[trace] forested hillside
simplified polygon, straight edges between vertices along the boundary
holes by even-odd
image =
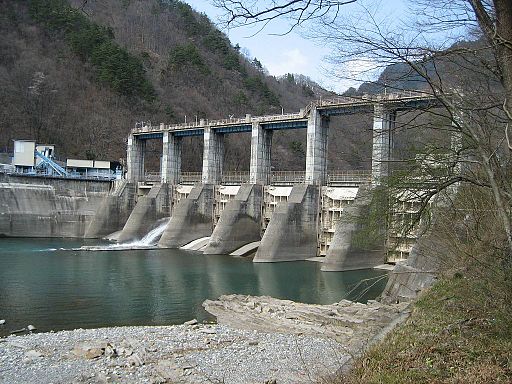
[[[186,4],[176,0],[90,0],[86,2],[79,0],[29,0],[25,2],[1,0],[0,29],[3,37],[0,41],[0,95],[3,103],[0,109],[0,143],[2,151],[12,151],[12,139],[27,139],[55,143],[60,157],[98,158],[116,160],[125,157],[125,139],[136,121],[145,121],[174,123],[203,118],[213,119],[235,116],[266,114],[297,111],[316,98],[329,96],[328,92],[302,76],[289,75],[279,79],[266,75],[262,64],[255,58],[244,57],[212,23],[205,15],[199,14]],[[368,141],[370,119],[353,118],[333,122],[333,127],[340,127],[342,134],[333,134],[330,143],[329,167],[333,169],[367,168],[369,150]],[[305,131],[277,132],[274,138],[273,163],[275,169],[302,169],[305,157]],[[250,134],[228,136],[226,155],[226,168],[248,170]],[[184,147],[184,170],[200,170],[202,139],[188,139]],[[159,142],[148,147],[158,158]],[[157,168],[157,160],[153,159],[152,166]]]

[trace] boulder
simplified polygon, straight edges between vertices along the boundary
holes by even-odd
[[[155,367],[156,373],[165,380],[172,382],[178,382],[180,378],[184,375],[184,370],[178,366],[174,360],[160,360]]]
[[[98,341],[92,341],[88,342],[78,343],[73,349],[72,352],[75,356],[87,359],[94,359],[102,356],[107,348],[107,343]]]

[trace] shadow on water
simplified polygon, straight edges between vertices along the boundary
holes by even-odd
[[[336,302],[347,297],[348,292],[361,280],[386,274],[381,271],[370,270],[338,273],[321,273],[319,263],[301,262],[266,264],[253,264],[250,260],[223,256],[207,256],[193,252],[167,249],[116,251],[81,251],[75,249],[85,245],[98,245],[97,241],[50,239],[0,239],[0,319],[6,319],[6,324],[0,327],[0,336],[33,323],[41,331],[128,325],[152,325],[175,324],[194,318],[201,320],[210,319],[200,304],[207,299],[215,299],[224,294],[265,295],[302,302],[324,304]],[[365,294],[360,301],[376,297],[383,289],[387,279],[383,279]],[[361,291],[360,287],[347,298],[356,299]]]

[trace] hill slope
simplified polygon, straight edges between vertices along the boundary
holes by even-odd
[[[259,61],[244,57],[206,17],[193,11],[187,4],[174,0],[87,1],[73,0],[31,0],[24,2],[1,0],[0,30],[4,37],[0,42],[0,74],[2,105],[0,109],[0,146],[6,151],[11,148],[11,139],[19,138],[56,143],[60,157],[79,157],[117,159],[124,157],[126,136],[137,120],[172,123],[203,118],[211,119],[252,114],[280,113],[282,108],[286,111],[297,111],[312,100],[329,93],[297,76],[286,76],[279,80],[265,74]],[[345,135],[333,135],[330,158],[331,168],[352,168],[362,166],[359,160],[368,156],[353,157],[351,150],[367,140],[367,123],[354,119],[345,128]],[[276,169],[302,169],[305,156],[305,131],[292,131],[275,134],[272,163]],[[247,148],[250,138],[248,134],[228,136],[225,165],[229,169],[248,169],[249,155]],[[200,170],[202,141],[195,139],[185,142],[183,170]],[[153,169],[158,168],[159,142],[149,146],[149,164]]]

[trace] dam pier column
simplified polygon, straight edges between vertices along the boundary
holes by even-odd
[[[135,205],[135,198],[137,191],[137,183],[144,180],[144,158],[145,142],[146,141],[131,133],[128,138],[127,147],[127,169],[126,180],[119,180],[116,189],[110,192],[102,201],[97,209],[93,219],[86,229],[84,236],[86,238],[100,238],[109,235],[122,229],[130,215]]]
[[[258,122],[253,122],[252,125],[251,148],[250,167],[250,184],[259,184],[266,185],[270,184],[271,178],[271,152],[273,131],[262,128],[264,127]]]
[[[322,116],[318,110],[313,109],[308,120],[307,133],[306,171],[305,176],[306,184],[320,185],[324,185],[326,181],[327,167],[327,158],[328,136],[329,120],[329,116]]]
[[[317,256],[318,250],[318,225],[320,208],[321,188],[326,180],[327,156],[327,143],[329,123],[329,118],[321,115],[318,110],[313,109],[309,118],[307,129],[306,175],[305,180],[306,184],[294,185],[287,201],[279,204],[276,209],[262,238],[260,246],[252,262],[274,262],[303,260]]]
[[[130,134],[128,138],[127,153],[127,180],[130,182],[136,182],[144,180],[144,160],[145,140],[139,139],[136,135]]]
[[[171,185],[176,185],[180,183],[181,176],[181,172],[182,138],[175,135],[168,131],[163,131],[163,149],[162,158],[161,181],[163,183],[167,183]]]
[[[396,120],[396,111],[387,109],[381,104],[375,104],[374,109],[373,138],[372,155],[372,186],[376,186],[380,185],[383,179],[389,176],[389,163],[392,158],[393,138]]]
[[[202,184],[211,184],[215,185],[221,183],[224,152],[224,135],[216,133],[215,130],[210,127],[204,127],[204,148],[203,155],[202,178]]]
[[[263,191],[264,185],[270,184],[271,170],[271,147],[273,130],[265,130],[259,122],[252,122],[250,170],[250,184],[243,184],[234,199],[228,202],[213,232],[209,242],[204,250],[204,254],[228,254],[250,243],[258,242],[261,238]]]
[[[224,149],[224,141],[223,134],[218,134],[210,127],[204,127],[204,143],[202,177],[202,183],[195,185],[186,199],[183,199],[174,207],[172,216],[158,244],[159,247],[168,248],[178,248],[200,238],[211,236],[213,228],[213,209],[215,198],[215,185],[221,183]]]

